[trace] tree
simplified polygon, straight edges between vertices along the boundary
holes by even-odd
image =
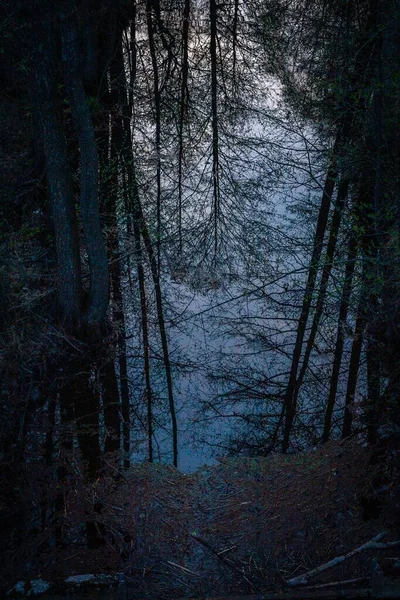
[[[100,366],[103,361],[99,348],[105,329],[109,298],[109,278],[106,245],[101,226],[99,203],[99,163],[93,123],[83,85],[82,63],[78,43],[79,25],[74,3],[66,0],[56,7],[46,4],[38,8],[33,25],[32,94],[40,117],[42,142],[46,159],[48,186],[52,210],[57,252],[58,296],[62,322],[68,334],[76,337],[83,346],[84,359],[80,350],[77,356],[70,353],[66,379],[60,385],[61,414],[69,423],[74,417],[77,425],[77,433],[83,461],[87,463],[87,475],[94,482],[101,465],[101,453],[99,436],[100,392],[92,382],[93,364],[102,371],[102,394],[104,406],[104,420],[110,431],[105,446],[106,451],[119,451],[119,431],[118,392],[112,358],[105,358],[105,366]],[[60,73],[57,66],[56,44],[61,43],[61,59],[66,93],[78,141],[80,164],[80,215],[88,260],[89,290],[85,301],[83,292],[78,223],[69,166],[70,162],[59,103]],[[101,543],[94,522],[87,521],[88,547],[96,547]],[[65,467],[59,470],[60,483],[65,484]],[[69,442],[64,445],[66,450],[72,450]]]

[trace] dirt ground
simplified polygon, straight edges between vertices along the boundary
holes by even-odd
[[[82,573],[105,572],[123,572],[135,598],[169,598],[255,594],[268,590],[279,590],[285,588],[285,581],[360,546],[385,530],[384,542],[400,539],[400,503],[398,474],[399,451],[389,445],[374,453],[355,443],[334,442],[315,451],[293,456],[276,455],[265,458],[227,458],[214,467],[204,468],[194,474],[184,475],[172,467],[146,464],[132,467],[124,481],[101,499],[105,508],[100,518],[108,533],[107,546],[96,553],[84,554],[81,540],[48,559],[41,572],[50,578]],[[400,548],[366,550],[312,579],[310,583],[317,584],[358,578],[357,585],[363,586],[363,576],[368,587],[371,559],[398,561]]]

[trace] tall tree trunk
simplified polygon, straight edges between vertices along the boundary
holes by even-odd
[[[367,328],[366,338],[367,380],[367,404],[366,409],[367,431],[368,443],[372,445],[377,442],[377,432],[379,421],[379,410],[381,402],[380,382],[381,364],[379,344],[375,338],[373,330]],[[370,313],[372,321],[375,318],[378,308],[377,302],[372,301],[370,304]]]
[[[132,152],[125,144],[123,149],[124,159],[123,165],[124,169],[124,176],[128,183],[128,190],[124,184],[125,203],[127,213],[131,212],[133,219],[133,231],[139,288],[141,312],[142,335],[144,362],[145,384],[145,395],[147,410],[148,446],[148,454],[149,462],[153,462],[153,420],[152,395],[150,371],[150,350],[149,335],[148,316],[144,269],[141,243],[140,222],[135,195],[137,192],[134,177],[130,163],[132,160]],[[130,132],[126,129],[126,137],[130,140]],[[128,232],[132,234],[132,227],[130,222]]]
[[[107,357],[104,365],[100,367],[100,379],[102,394],[104,417],[104,423],[106,430],[104,449],[106,453],[114,453],[118,463],[118,458],[117,454],[120,450],[121,436],[121,429],[120,408],[118,384],[113,357]]]
[[[158,321],[167,385],[168,398],[172,427],[173,463],[176,468],[178,465],[178,433],[176,412],[172,381],[172,373],[164,315],[163,306],[162,294],[160,281],[156,258],[149,234],[139,198],[135,176],[133,171],[132,176],[134,200],[134,218],[139,225],[140,231],[148,257],[153,280],[156,302],[157,317]]]
[[[354,409],[354,400],[356,392],[357,382],[365,328],[368,318],[368,304],[370,296],[370,288],[369,281],[371,265],[370,259],[372,238],[370,229],[371,225],[371,186],[368,177],[364,176],[361,181],[357,199],[357,225],[363,227],[361,262],[362,260],[361,288],[359,301],[356,316],[356,321],[350,358],[345,404],[344,417],[342,431],[342,439],[351,435]]]
[[[304,337],[311,306],[323,243],[329,214],[329,210],[336,180],[338,172],[337,163],[337,159],[342,142],[342,137],[346,138],[341,129],[339,130],[332,153],[327,175],[324,186],[314,239],[313,246],[305,292],[298,324],[289,377],[284,399],[284,406],[285,418],[282,447],[282,452],[286,452],[289,447],[290,436],[295,416],[296,410],[293,400],[297,378],[297,374],[300,361]]]
[[[333,262],[342,214],[347,196],[349,184],[349,179],[342,179],[339,185],[335,207],[329,234],[327,249],[314,313],[310,333],[308,338],[301,368],[295,386],[292,399],[294,407],[294,412],[296,409],[298,396],[308,367],[309,361],[321,319],[326,297],[328,284],[331,272],[333,266]]]
[[[63,129],[57,91],[58,84],[56,70],[56,44],[52,20],[53,16],[49,7],[42,10],[38,7],[38,13],[33,24],[32,96],[40,123],[42,143],[46,161],[48,186],[55,236],[58,275],[57,279],[58,301],[63,322],[67,329],[72,330],[79,327],[81,315],[81,270],[78,232],[65,134]]]
[[[220,186],[219,177],[220,173],[219,158],[219,140],[218,117],[218,109],[217,98],[218,92],[217,69],[217,55],[216,51],[217,43],[217,4],[216,0],[210,0],[210,47],[211,69],[211,97],[212,119],[212,173],[213,195],[214,236],[214,260],[217,261],[218,245],[218,226],[220,211]]]
[[[111,144],[109,166],[112,174],[108,202],[110,218],[110,228],[109,243],[113,258],[111,269],[111,275],[114,304],[114,318],[118,328],[117,342],[118,350],[119,375],[121,398],[122,432],[124,459],[124,468],[130,468],[130,445],[131,413],[126,346],[126,324],[122,290],[122,257],[119,248],[119,228],[117,215],[118,211],[117,199],[125,194],[123,181],[125,176],[124,170],[126,135],[127,130],[130,139],[130,121],[132,106],[126,107],[126,96],[127,90],[123,52],[123,31],[120,26],[113,58],[110,63],[111,105]]]
[[[167,383],[169,403],[172,423],[174,464],[177,465],[177,429],[168,346],[163,315],[162,298],[159,276],[159,268],[141,208],[138,192],[134,167],[134,159],[132,151],[132,133],[130,121],[133,110],[132,104],[128,104],[122,111],[124,116],[123,127],[123,141],[121,147],[121,165],[123,169],[123,180],[127,182],[128,188],[125,193],[127,212],[131,212],[133,219],[133,232],[135,244],[141,311],[142,333],[144,356],[145,392],[147,408],[149,462],[153,461],[153,431],[152,394],[150,372],[150,352],[148,314],[141,242],[142,236],[148,254],[155,290],[157,310]],[[131,72],[131,82],[135,82],[136,74],[136,62],[132,57]],[[118,52],[117,57],[120,61],[115,71],[124,73],[122,54]],[[153,36],[152,23],[152,16],[147,12],[149,38],[151,33]],[[147,10],[151,10],[152,1],[146,4]],[[132,56],[135,52],[135,48],[132,48]],[[135,41],[131,39],[131,45]]]
[[[123,463],[126,470],[130,465],[130,441],[131,419],[129,384],[127,360],[126,337],[126,331],[123,301],[121,285],[121,268],[111,270],[112,278],[113,295],[115,306],[114,316],[118,327],[117,341],[118,349],[119,381],[121,400],[122,431],[123,451]]]
[[[328,398],[325,415],[322,442],[324,443],[329,440],[333,413],[335,404],[341,366],[345,337],[345,331],[351,293],[353,277],[357,252],[357,237],[355,231],[355,226],[353,226],[348,245],[348,255],[345,268],[345,276],[340,303],[333,364],[330,383]]]
[[[78,28],[74,7],[74,2],[70,0],[63,0],[60,11],[61,21],[62,58],[66,84],[66,88],[73,118],[79,141],[80,157],[80,201],[85,244],[88,256],[90,272],[90,288],[89,299],[85,317],[89,328],[97,329],[104,323],[109,301],[109,285],[108,262],[105,241],[102,234],[100,221],[98,189],[98,174],[99,168],[97,148],[92,121],[84,90],[80,72],[81,62],[79,53]]]
[[[140,227],[140,219],[137,210],[134,212],[133,226],[138,277],[141,311],[142,333],[144,360],[145,386],[145,394],[147,409],[148,445],[148,454],[149,462],[153,462],[153,419],[152,396],[150,373],[150,349],[147,305],[144,270],[141,244]]]
[[[157,268],[159,273],[160,267],[161,235],[161,103],[159,79],[153,22],[153,4],[154,0],[147,0],[146,5],[147,26],[150,52],[153,71],[153,87],[155,111],[155,135],[156,157],[156,217],[157,221],[156,240],[156,246]]]
[[[400,135],[397,125],[400,117],[399,95],[400,49],[399,29],[400,19],[400,2],[396,0],[383,0],[372,4],[376,17],[376,57],[373,98],[370,113],[368,149],[370,153],[369,173],[373,189],[373,222],[371,226],[371,276],[372,282],[369,303],[366,347],[368,395],[366,412],[369,444],[377,441],[379,424],[398,419],[400,390],[399,381],[400,338],[399,265],[400,254],[398,245],[400,216]],[[381,373],[387,381],[386,395],[381,394]]]
[[[169,354],[168,342],[165,324],[161,286],[156,260],[153,248],[138,195],[137,187],[135,184],[135,212],[140,227],[140,231],[147,252],[154,285],[156,301],[156,308],[160,334],[167,385],[169,407],[172,425],[173,457],[173,463],[176,468],[178,465],[178,436],[177,421],[174,396],[173,391],[171,364]]]
[[[400,252],[398,241],[400,237],[400,130],[395,124],[400,122],[400,80],[398,76],[400,69],[400,0],[386,0],[381,3],[382,41],[382,79],[379,83],[383,93],[383,179],[386,222],[384,243],[381,249],[381,260],[383,264],[383,275],[384,283],[382,309],[384,324],[384,332],[383,339],[385,350],[382,367],[383,374],[387,381],[387,387],[385,393],[385,402],[382,406],[390,422],[398,421],[400,416],[400,280],[399,272]]]
[[[364,327],[365,327],[365,317],[363,307],[364,300],[362,298],[358,308],[350,358],[345,402],[345,406],[341,438],[344,439],[350,436],[352,432],[352,428],[354,409],[354,402],[357,384],[360,360],[362,348]]]
[[[107,247],[110,258],[110,273],[113,301],[112,305],[113,311],[113,320],[117,328],[117,341],[119,352],[119,359],[121,363],[121,349],[119,345],[120,337],[125,341],[125,326],[122,302],[121,285],[121,270],[118,241],[117,205],[118,189],[118,176],[117,157],[115,147],[115,130],[111,128],[111,149],[106,146],[106,151],[102,156],[103,161],[101,166],[104,171],[112,174],[102,182],[101,191],[102,205],[107,215],[108,234]],[[106,431],[104,448],[106,453],[111,452],[115,453],[120,450],[121,436],[121,415],[123,400],[124,386],[120,372],[121,404],[119,395],[118,382],[115,367],[115,343],[110,342],[106,343],[105,352],[99,353],[98,362],[102,392],[104,424]],[[107,143],[110,135],[107,134]]]
[[[373,57],[375,49],[376,25],[376,0],[371,0],[366,16],[365,27],[360,32],[359,39],[355,42],[356,54],[348,74],[349,78],[349,89],[341,129],[338,134],[333,155],[333,162],[330,168],[334,180],[337,176],[335,161],[340,155],[342,150],[351,138],[355,120],[361,121],[366,110],[366,103],[362,94],[355,98],[353,91],[368,84],[374,62]],[[311,305],[312,294],[314,289],[322,247],[329,209],[330,199],[332,195],[333,185],[329,185],[329,175],[324,189],[328,188],[328,193],[324,193],[317,225],[317,230],[315,235],[313,253],[309,269],[308,279],[298,327],[289,380],[284,400],[285,408],[285,423],[282,449],[285,453],[289,446],[290,436],[296,412],[296,403],[292,400],[296,394],[297,373],[301,355],[304,336]]]
[[[190,8],[190,0],[184,0],[184,4],[182,30],[182,69],[181,80],[180,103],[179,130],[178,172],[178,224],[179,246],[180,255],[182,255],[183,246],[182,235],[182,213],[183,191],[182,187],[183,171],[183,164],[184,142],[183,136],[185,119],[188,109],[188,52],[189,30]]]
[[[80,156],[80,202],[84,239],[88,257],[90,276],[90,286],[88,302],[84,317],[87,330],[85,337],[89,343],[87,350],[86,360],[74,360],[71,365],[74,376],[69,386],[69,392],[74,400],[78,440],[82,458],[86,466],[89,486],[97,479],[101,464],[99,435],[100,393],[98,380],[94,386],[92,379],[98,377],[98,367],[99,355],[97,345],[101,338],[101,329],[104,325],[109,302],[109,283],[108,260],[106,246],[101,229],[99,206],[99,160],[93,125],[83,86],[82,64],[79,46],[77,17],[74,0],[62,0],[59,7],[61,46],[61,55],[67,94],[79,144]],[[88,548],[94,549],[104,545],[104,528],[96,523],[96,514],[101,512],[102,504],[95,500],[88,506],[86,526]],[[118,424],[113,419],[113,440],[109,439],[108,446],[114,447],[115,441],[119,437]],[[106,413],[108,418],[113,403],[104,389]],[[115,388],[107,380],[107,385],[114,388],[111,394],[115,402]]]

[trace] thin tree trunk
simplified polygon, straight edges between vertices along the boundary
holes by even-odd
[[[118,351],[119,376],[121,400],[122,430],[124,468],[127,469],[130,465],[130,440],[131,420],[130,399],[127,360],[126,339],[126,330],[121,285],[121,273],[119,268],[119,272],[113,272],[113,289],[114,299],[116,307],[115,312],[115,318],[118,325],[118,333],[117,337]]]
[[[141,310],[142,332],[144,359],[145,385],[145,394],[147,409],[148,443],[148,454],[149,462],[153,462],[153,421],[152,398],[152,394],[150,374],[150,350],[147,305],[144,271],[143,265],[139,219],[134,215],[133,225],[137,265],[139,288]]]
[[[173,449],[173,463],[176,468],[178,464],[178,438],[177,421],[173,391],[171,367],[164,316],[162,294],[160,282],[155,255],[144,217],[137,191],[137,188],[135,184],[135,201],[136,211],[141,233],[149,260],[155,291],[157,316],[158,320],[167,384],[168,397],[170,413],[172,425]]]
[[[100,367],[100,381],[102,389],[102,394],[104,417],[104,422],[106,430],[104,449],[106,453],[119,453],[120,449],[121,437],[120,428],[121,430],[120,408],[118,384],[115,368],[114,359],[107,358],[105,364]]]
[[[111,260],[110,267],[110,274],[113,299],[113,317],[118,329],[117,338],[121,337],[125,342],[125,327],[120,286],[121,268],[119,257],[118,240],[117,206],[118,188],[117,143],[115,139],[119,135],[112,118],[111,121],[111,146],[109,151],[108,146],[109,133],[105,136],[108,142],[104,144],[106,150],[102,155],[102,167],[106,172],[112,174],[102,183],[101,192],[102,204],[107,216],[107,223],[109,232],[107,240],[107,249]],[[106,453],[111,452],[116,453],[120,450],[121,440],[121,416],[123,387],[120,378],[121,388],[121,405],[118,387],[118,382],[115,370],[114,355],[114,349],[110,343],[106,346],[104,358],[100,355],[98,359],[102,392],[104,424],[106,432],[104,447]]]
[[[148,456],[149,462],[153,462],[153,420],[152,395],[150,371],[150,353],[149,332],[145,277],[141,244],[140,215],[138,208],[137,190],[132,169],[125,165],[128,180],[129,190],[133,197],[132,203],[129,202],[129,193],[126,193],[127,205],[131,204],[133,215],[133,233],[134,237],[140,300],[141,312],[142,336],[144,360],[145,386],[145,394],[147,410],[148,448]],[[129,161],[129,154],[127,153],[127,158]],[[126,136],[130,139],[130,136]]]
[[[146,225],[139,198],[133,162],[131,128],[127,118],[124,127],[124,141],[122,147],[123,159],[122,163],[126,174],[129,190],[132,195],[131,208],[133,215],[133,229],[137,262],[143,339],[146,398],[147,406],[148,430],[148,440],[149,460],[153,461],[153,430],[152,397],[150,370],[150,358],[149,354],[150,348],[145,282],[140,237],[142,237],[148,256],[155,290],[157,314],[166,375],[169,405],[172,424],[173,448],[173,457],[174,465],[177,466],[178,455],[177,432],[177,423],[173,391],[171,369],[163,310],[162,295],[159,276],[159,267]],[[147,12],[147,17],[151,22],[148,26],[152,30],[152,17]],[[131,80],[134,81],[136,77],[136,71],[131,71]],[[127,107],[126,115],[132,115],[132,107]],[[151,0],[147,1],[146,9],[151,9]],[[136,66],[132,63],[132,69]]]
[[[285,453],[289,447],[290,436],[296,412],[296,403],[293,399],[296,394],[297,373],[300,361],[304,337],[311,306],[312,296],[315,285],[332,194],[337,173],[336,161],[351,136],[351,130],[354,117],[360,119],[365,109],[365,101],[363,95],[355,99],[350,88],[347,104],[348,107],[343,118],[342,126],[338,133],[326,182],[315,234],[313,251],[309,269],[307,284],[298,326],[289,379],[284,401],[285,407],[285,422],[282,449]],[[371,54],[373,50],[375,35],[375,19],[374,14],[376,1],[372,0],[370,9],[367,16],[365,29],[360,33],[360,37],[356,44],[359,49],[356,55],[354,64],[350,74],[352,81],[352,90],[368,82],[371,72]]]
[[[340,303],[333,365],[327,404],[326,408],[322,440],[323,444],[329,440],[331,427],[332,417],[335,404],[338,385],[342,358],[344,345],[346,323],[348,314],[355,264],[357,253],[357,238],[353,226],[350,236],[348,247],[348,255],[345,270],[345,276]]]
[[[363,236],[362,249],[362,259],[363,265],[361,279],[361,292],[358,306],[350,359],[345,404],[344,417],[342,431],[342,439],[351,436],[354,408],[354,400],[356,391],[359,368],[365,329],[368,321],[368,311],[370,291],[369,280],[369,276],[370,264],[369,259],[371,251],[371,233],[368,228],[370,225],[370,214],[367,207],[370,207],[371,199],[370,189],[367,183],[364,181],[361,188],[359,206],[361,210],[360,216],[365,222],[366,230]]]
[[[161,232],[161,104],[158,68],[155,44],[152,10],[153,12],[153,0],[147,0],[146,5],[146,11],[148,35],[150,52],[153,71],[153,81],[155,112],[155,133],[156,155],[156,218],[157,222],[156,239],[156,261],[158,272],[160,271]]]
[[[354,406],[354,402],[357,384],[360,360],[363,340],[363,333],[365,325],[365,318],[363,308],[364,300],[361,298],[357,313],[355,328],[354,332],[350,359],[347,385],[342,433],[341,437],[344,439],[351,435],[352,429]]]
[[[183,138],[184,124],[185,119],[188,109],[188,47],[189,29],[190,7],[190,0],[185,0],[183,14],[182,37],[182,66],[181,83],[180,106],[179,131],[178,173],[178,224],[179,246],[180,255],[182,256],[183,245],[182,236],[182,204],[183,198],[182,181],[184,142]]]
[[[343,179],[339,184],[336,202],[334,212],[330,229],[326,255],[323,267],[321,279],[312,323],[309,336],[307,342],[302,364],[294,390],[292,400],[294,411],[296,410],[298,396],[307,370],[311,354],[315,341],[323,311],[327,292],[327,288],[333,264],[334,257],[341,220],[342,214],[347,196],[349,184],[349,179]]]
[[[236,80],[237,58],[237,33],[239,14],[239,0],[234,0],[234,13],[232,29],[232,34],[233,42],[232,40],[233,48],[232,71],[233,92],[235,95],[236,89]]]
[[[377,432],[379,421],[379,410],[381,397],[380,388],[380,375],[381,367],[380,350],[379,345],[375,337],[373,324],[378,312],[378,305],[377,298],[373,297],[370,301],[368,315],[368,325],[366,335],[366,350],[367,372],[367,405],[366,410],[368,443],[372,445],[376,443],[377,439]]]
[[[113,298],[113,312],[114,320],[117,326],[117,337],[120,396],[118,392],[118,382],[115,370],[114,358],[109,359],[108,363],[102,367],[103,376],[102,381],[105,426],[115,440],[115,447],[107,444],[106,437],[105,451],[113,451],[120,449],[121,423],[122,414],[122,433],[124,457],[124,468],[128,468],[130,463],[129,459],[130,447],[130,404],[125,341],[126,333],[121,284],[121,272],[120,259],[118,251],[116,207],[114,202],[114,206],[109,207],[112,212],[112,233],[109,237],[109,243],[112,247],[113,262],[110,269]]]
[[[377,440],[377,430],[379,419],[380,391],[381,349],[377,338],[381,317],[379,306],[379,297],[382,293],[380,281],[384,276],[380,261],[383,232],[386,228],[387,215],[382,215],[385,211],[385,201],[383,173],[383,156],[384,152],[383,143],[383,115],[384,111],[383,100],[383,76],[382,53],[384,23],[382,22],[384,1],[379,3],[373,3],[372,11],[376,17],[376,25],[379,32],[376,42],[376,86],[373,96],[373,104],[371,129],[368,141],[368,148],[371,153],[371,160],[370,169],[372,174],[370,178],[373,198],[370,209],[371,213],[367,218],[369,222],[368,232],[366,238],[366,253],[369,269],[368,277],[372,283],[367,304],[366,352],[367,370],[367,405],[366,410],[368,443],[373,445]]]
[[[127,151],[126,144],[130,147],[130,119],[132,110],[130,105],[126,106],[126,92],[127,88],[124,67],[122,36],[121,29],[117,42],[113,59],[110,64],[111,94],[113,109],[111,117],[111,142],[110,165],[113,174],[110,201],[111,227],[112,235],[110,241],[114,258],[111,271],[113,294],[115,306],[114,311],[114,317],[118,327],[118,335],[117,340],[121,398],[122,430],[124,457],[124,468],[130,468],[130,444],[131,412],[128,375],[126,343],[126,328],[122,289],[122,279],[121,258],[118,245],[119,231],[117,216],[117,199],[120,195],[121,183],[119,177],[124,182],[124,156]],[[125,195],[124,183],[121,190]],[[126,139],[126,132],[128,132],[128,143]]]
[[[133,232],[137,265],[141,314],[142,333],[144,360],[145,386],[145,394],[147,410],[148,444],[148,454],[149,462],[153,462],[153,422],[152,395],[150,371],[150,352],[149,333],[147,303],[145,281],[145,274],[143,266],[143,261],[141,244],[140,221],[136,204],[135,195],[136,191],[132,169],[128,167],[129,162],[127,162],[124,167],[127,178],[129,191],[133,194],[133,200],[131,203],[128,190],[124,189],[126,201],[127,212],[133,211]],[[127,160],[129,161],[129,153],[127,152]],[[126,147],[123,148],[126,152]]]
[[[298,370],[306,327],[310,311],[311,305],[323,244],[329,213],[330,205],[338,172],[337,167],[337,158],[342,142],[343,133],[339,130],[335,143],[323,191],[314,239],[313,246],[305,292],[298,324],[297,331],[288,383],[285,394],[284,401],[285,420],[284,427],[282,447],[282,452],[285,453],[289,447],[290,436],[296,412],[296,408],[293,402]]]
[[[219,141],[218,118],[217,93],[218,89],[217,72],[217,56],[216,52],[217,40],[217,4],[216,0],[210,0],[210,47],[211,69],[211,91],[212,125],[212,171],[213,193],[214,236],[214,260],[217,261],[218,245],[218,226],[220,210],[219,167]]]

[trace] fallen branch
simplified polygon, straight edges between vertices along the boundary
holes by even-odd
[[[201,538],[192,532],[191,536],[199,543],[206,548],[220,560],[220,561],[239,575],[248,583],[250,587],[258,591],[259,590],[258,586],[248,579],[241,569],[237,567],[219,551],[215,549],[205,540]]]
[[[354,600],[363,598],[367,599],[382,600],[390,598],[390,600],[398,600],[400,597],[400,592],[397,590],[392,590],[389,596],[384,593],[371,596],[370,589],[353,589],[320,590],[319,592],[302,590],[294,590],[287,593],[277,592],[269,592],[253,595],[235,596],[213,597],[212,600],[336,600],[342,598],[350,600]],[[191,598],[187,600],[210,600],[212,599],[204,597]]]
[[[328,569],[333,567],[358,554],[365,550],[374,549],[391,548],[400,544],[400,540],[395,542],[380,543],[380,540],[387,534],[386,530],[373,538],[358,548],[352,550],[346,554],[335,558],[299,576],[286,580],[286,583],[291,586],[303,585],[308,583],[311,578]]]
[[[323,590],[323,589],[339,587],[351,586],[355,584],[368,582],[370,577],[362,577],[355,578],[351,579],[329,582],[305,587],[303,590],[312,591]]]
[[[168,564],[176,568],[178,568],[187,573],[200,577],[201,576],[197,573],[193,571],[192,571],[186,567],[183,566],[171,561],[167,561],[167,565]]]

